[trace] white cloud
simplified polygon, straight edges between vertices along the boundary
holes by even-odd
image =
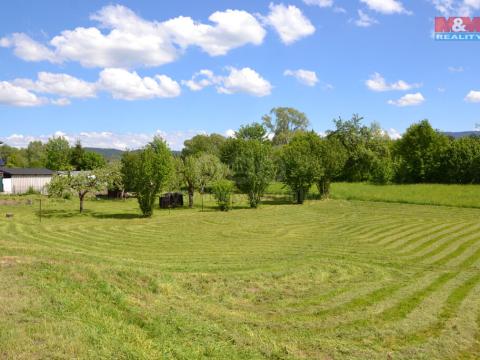
[[[366,80],[365,83],[368,88],[373,91],[380,92],[391,91],[395,90],[402,91],[406,91],[415,88],[421,87],[421,84],[415,83],[417,84],[411,84],[406,82],[402,80],[390,84],[386,82],[380,73],[375,73],[371,75],[370,79]]]
[[[333,0],[303,0],[304,3],[308,5],[323,7],[332,7],[334,2]]]
[[[389,137],[394,140],[400,139],[402,136],[399,131],[393,128],[389,128],[391,129],[386,130],[386,132]]]
[[[480,91],[475,91],[473,90],[469,92],[465,98],[465,101],[472,103],[480,103]]]
[[[213,26],[196,22],[189,17],[178,17],[165,22],[162,25],[173,39],[175,43],[180,45],[183,48],[193,45],[198,46],[210,55],[215,56],[224,55],[232,49],[249,44],[259,45],[263,42],[266,32],[254,16],[245,11],[237,10],[228,10],[224,12],[215,12],[208,19],[217,25]]]
[[[190,46],[197,46],[212,56],[223,55],[235,48],[249,44],[260,45],[263,41],[266,31],[254,16],[243,10],[229,10],[213,13],[209,18],[213,25],[197,22],[189,17],[179,17],[162,22],[145,20],[126,7],[119,5],[110,5],[91,15],[91,20],[98,22],[103,32],[98,27],[78,27],[72,30],[66,30],[51,39],[48,47],[33,40],[25,34],[14,34],[0,40],[0,46],[13,48],[17,56],[28,61],[38,61],[45,60],[53,62],[76,61],[86,67],[116,67],[129,68],[137,66],[154,67],[173,62],[178,58],[184,49]]]
[[[86,98],[95,97],[96,93],[96,85],[93,83],[89,83],[74,77],[67,74],[55,73],[39,72],[37,81],[33,81],[29,79],[18,79],[14,80],[15,85],[19,86],[34,92],[41,93],[54,94],[63,97]]]
[[[59,61],[53,51],[47,48],[46,46],[39,43],[32,39],[28,35],[21,33],[15,33],[11,35],[0,39],[0,47],[10,47],[14,48],[14,52],[16,56],[26,61],[42,61],[59,62]]]
[[[201,130],[192,130],[167,132],[158,130],[152,133],[125,133],[99,132],[94,132],[66,133],[62,131],[58,131],[52,134],[35,136],[33,135],[13,134],[6,137],[0,137],[0,140],[11,146],[18,147],[26,147],[30,141],[38,141],[47,142],[49,138],[63,136],[73,145],[77,140],[81,141],[83,146],[88,147],[113,148],[122,150],[131,149],[137,149],[142,147],[152,140],[154,136],[160,136],[166,141],[171,149],[176,150],[181,150],[183,146],[184,141],[191,138],[196,135],[201,134],[206,134],[206,132]]]
[[[244,93],[255,96],[262,97],[270,94],[272,89],[272,85],[253,69],[247,67],[240,69],[232,67],[228,67],[229,75],[225,76],[220,76],[216,75],[210,70],[204,69],[194,74],[191,79],[182,81],[183,84],[193,91],[198,91],[210,86],[215,86],[218,93],[227,94]]]
[[[354,21],[355,25],[361,27],[369,27],[375,24],[378,24],[378,21],[362,11],[359,8],[358,13],[359,18]]]
[[[270,12],[266,19],[266,22],[275,28],[283,43],[289,45],[304,37],[311,35],[315,32],[315,28],[309,20],[309,19],[304,16],[300,9],[293,5],[286,6],[282,4],[276,5],[272,3],[270,5]]]
[[[462,66],[456,67],[451,66],[449,68],[448,66],[448,70],[451,72],[456,73],[464,72],[464,68]]]
[[[181,91],[180,86],[177,82],[165,75],[156,75],[153,77],[141,77],[135,72],[130,72],[126,70],[117,68],[109,68],[102,71],[99,78],[98,85],[100,89],[110,92],[115,99],[132,100],[142,99],[161,98],[175,97],[180,95]]]
[[[294,77],[301,83],[308,86],[314,86],[318,83],[318,79],[316,73],[313,71],[306,70],[302,69],[297,69],[299,70],[285,70],[284,73],[285,76],[292,76]]]
[[[480,9],[480,0],[465,0],[464,3],[464,5],[472,8],[476,10]]]
[[[420,92],[412,94],[407,94],[399,99],[397,100],[390,100],[389,99],[388,104],[393,105],[400,107],[415,106],[419,105],[425,102],[425,98]]]
[[[234,138],[236,134],[235,130],[231,129],[229,129],[225,131],[225,136],[229,138]]]
[[[71,101],[67,98],[60,98],[51,100],[52,105],[62,106],[66,106],[71,104]]]
[[[237,69],[233,67],[229,67],[230,74],[222,79],[221,84],[217,89],[217,92],[227,94],[244,93],[255,96],[262,97],[270,94],[272,89],[272,85],[258,74],[255,70],[247,67],[241,69]]]
[[[397,0],[359,0],[363,3],[367,5],[370,9],[378,12],[384,14],[392,14],[399,13],[397,14],[403,13],[410,14],[410,12],[406,10],[401,2]]]
[[[434,6],[436,10],[445,16],[471,16],[472,10],[476,10],[480,9],[480,0],[463,0],[465,1],[457,0],[431,0],[431,2]]]
[[[5,105],[23,107],[39,106],[45,103],[45,99],[40,98],[33,93],[22,87],[18,86],[6,81],[0,81],[0,105]]]
[[[222,81],[222,77],[216,77],[212,71],[207,69],[203,69],[193,75],[192,79],[188,80],[182,80],[182,84],[186,86],[193,91],[199,91],[211,85],[218,84]]]

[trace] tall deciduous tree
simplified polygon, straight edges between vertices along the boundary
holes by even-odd
[[[133,155],[124,162],[124,166],[131,166],[131,169],[124,169],[123,173],[126,175],[125,182],[136,194],[139,205],[142,212],[145,217],[149,217],[153,215],[153,210],[156,199],[162,188],[166,185],[173,170],[173,158],[170,150],[164,141],[159,138],[153,138],[155,139],[137,154]]]
[[[45,145],[40,141],[33,141],[28,144],[26,151],[27,158],[28,162],[28,166],[32,168],[42,168],[46,166],[46,152]]]
[[[71,170],[70,159],[70,146],[68,141],[63,137],[53,137],[47,142],[46,147],[46,167],[49,169],[58,171],[59,170]]]
[[[269,114],[264,115],[262,118],[264,126],[274,134],[273,141],[274,145],[283,145],[288,144],[296,132],[301,131],[306,131],[309,125],[309,121],[305,113],[299,111],[293,108],[283,107],[272,108]]]
[[[324,139],[316,138],[318,139],[312,139],[312,142],[317,144],[315,153],[318,159],[320,170],[318,173],[319,176],[317,180],[317,187],[322,197],[328,197],[330,193],[330,188],[331,182],[341,174],[348,156],[344,147],[336,138]]]
[[[302,204],[312,185],[317,182],[319,178],[323,175],[323,170],[321,164],[317,155],[319,136],[311,131],[307,133],[299,133],[295,135],[289,143],[283,147],[281,157],[283,170],[284,182],[296,195],[297,204]]]
[[[258,139],[246,140],[239,139],[237,142],[237,152],[232,166],[234,175],[233,175],[237,188],[248,196],[251,208],[257,208],[266,189],[273,178],[275,173],[275,169],[272,154],[272,146]]]
[[[184,141],[184,147],[182,151],[182,157],[197,155],[204,153],[215,155],[218,157],[220,156],[221,149],[225,141],[226,140],[224,136],[217,134],[211,134],[209,135],[196,135],[191,139]]]
[[[400,163],[399,176],[402,181],[414,183],[421,182],[430,182],[434,180],[434,174],[439,165],[439,159],[438,155],[448,146],[448,137],[434,130],[431,126],[427,119],[420,122],[409,127],[406,132],[396,145],[396,153],[400,158]]]

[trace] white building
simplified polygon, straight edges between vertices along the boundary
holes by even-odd
[[[4,168],[0,167],[0,193],[9,194],[23,194],[32,189],[37,192],[45,193],[45,188],[50,182],[54,173],[55,172],[47,169],[20,169]]]

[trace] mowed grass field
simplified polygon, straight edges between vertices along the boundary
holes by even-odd
[[[37,216],[38,205],[0,205],[0,359],[202,359],[480,359],[480,209],[469,208],[343,200],[309,201],[301,206],[275,202],[271,200],[257,210],[246,209],[238,200],[233,211],[226,213],[216,212],[208,200],[204,213],[199,209],[157,210],[152,220],[139,218],[136,201],[90,201],[86,203],[87,214],[77,215],[77,201],[44,200],[42,223]],[[14,218],[5,218],[5,212],[13,212]]]

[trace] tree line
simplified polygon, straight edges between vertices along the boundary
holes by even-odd
[[[480,182],[480,137],[451,138],[434,129],[427,120],[411,125],[400,139],[392,140],[376,122],[368,126],[363,123],[363,118],[355,114],[348,121],[340,118],[334,120],[334,128],[321,136],[310,129],[310,122],[305,114],[294,108],[273,108],[260,122],[242,126],[236,131],[234,137],[227,138],[218,134],[198,135],[186,141],[180,154],[174,155],[162,139],[156,138],[142,149],[124,152],[120,162],[101,164],[101,160],[94,165],[82,159],[88,158],[79,144],[69,149],[62,139],[52,139],[44,146],[47,166],[55,163],[56,168],[94,169],[84,176],[81,186],[74,184],[59,186],[62,192],[67,188],[79,195],[81,202],[86,191],[95,192],[100,186],[134,194],[144,215],[150,217],[159,192],[183,190],[188,194],[188,205],[193,208],[194,193],[213,193],[221,210],[229,210],[233,191],[245,194],[252,209],[258,206],[269,184],[275,181],[283,182],[291,191],[300,205],[315,185],[322,197],[328,197],[331,183],[335,181],[359,182],[366,181],[377,184],[430,182],[463,184]],[[61,182],[68,182],[64,179],[52,181],[52,187]]]

